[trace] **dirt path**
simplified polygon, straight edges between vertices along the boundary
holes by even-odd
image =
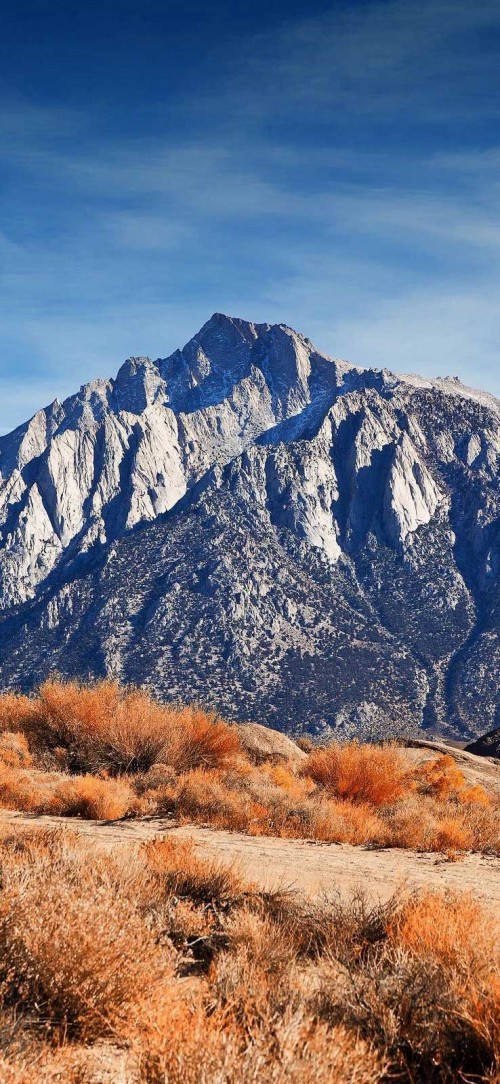
[[[92,842],[113,850],[121,846],[137,845],[167,832],[169,837],[193,840],[200,854],[237,867],[249,879],[265,889],[280,887],[297,889],[312,896],[336,892],[346,896],[361,887],[372,901],[388,899],[397,888],[446,888],[472,892],[488,905],[498,907],[500,903],[500,858],[471,853],[453,862],[441,855],[396,849],[370,850],[345,844],[321,844],[310,841],[257,837],[195,826],[177,826],[169,819],[155,817],[117,822],[84,821],[79,819],[29,815],[0,810],[0,825],[66,828],[77,832]]]

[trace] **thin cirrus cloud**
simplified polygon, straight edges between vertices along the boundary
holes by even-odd
[[[496,362],[500,328],[496,299],[500,288],[498,205],[499,134],[497,129],[500,13],[496,0],[418,0],[366,0],[275,21],[272,32],[258,24],[246,36],[211,40],[206,62],[166,101],[144,94],[131,121],[110,86],[99,111],[91,100],[34,102],[6,92],[0,118],[5,178],[0,249],[3,312],[0,318],[0,430],[10,429],[58,391],[61,398],[87,378],[110,375],[128,353],[166,354],[185,341],[216,308],[257,320],[281,320],[298,327],[329,352],[354,361],[427,374],[451,372],[500,394]],[[141,74],[139,49],[134,55],[139,86]]]

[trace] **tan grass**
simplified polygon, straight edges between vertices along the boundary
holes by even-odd
[[[499,1068],[499,923],[471,897],[431,893],[393,900],[383,907],[369,907],[361,894],[346,904],[337,899],[312,902],[291,893],[259,893],[239,877],[197,857],[190,845],[166,839],[143,846],[136,855],[96,853],[67,833],[21,831],[0,837],[0,863],[3,889],[0,906],[0,1078],[11,1084],[32,1084],[39,1079],[98,1083],[103,1062],[98,1041],[108,1041],[110,1058],[126,1053],[131,1079],[147,1084],[289,1084],[327,1084],[337,1080],[351,1084],[448,1084],[460,1080],[495,1081]]]
[[[171,963],[158,950],[130,900],[117,897],[112,887],[101,882],[96,892],[90,875],[81,879],[76,890],[71,868],[67,869],[62,856],[51,860],[32,861],[28,877],[19,875],[19,868],[4,867],[5,885],[0,905],[1,974],[6,1001],[29,1010],[35,1004],[50,1028],[61,1035],[80,1035],[87,1041],[118,1032],[126,1019],[128,1006],[142,997],[146,988],[171,976]]]

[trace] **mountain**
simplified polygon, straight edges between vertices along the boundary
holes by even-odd
[[[357,367],[322,354],[304,337],[284,325],[253,324],[216,313],[187,345],[166,359],[129,358],[113,380],[95,380],[61,404],[57,401],[0,441],[0,617],[1,679],[4,686],[30,689],[53,669],[65,675],[112,675],[148,686],[164,698],[199,699],[234,718],[257,720],[284,730],[307,729],[361,735],[424,731],[471,738],[499,724],[500,598],[500,401],[449,378],[432,380]]]

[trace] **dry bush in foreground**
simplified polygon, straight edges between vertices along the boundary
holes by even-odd
[[[1,891],[0,896],[0,1077],[15,1084],[33,1084],[40,1079],[98,1083],[105,1079],[103,1056],[116,1065],[116,1080],[125,1056],[132,1079],[147,1084],[286,1084],[329,1084],[334,1080],[356,1084],[430,1084],[447,1084],[459,1080],[495,1080],[499,1069],[499,920],[485,914],[470,897],[432,894],[395,899],[383,907],[369,907],[360,895],[348,904],[337,899],[312,902],[289,893],[259,893],[233,872],[198,858],[190,845],[167,840],[114,854],[90,853],[75,836],[25,831],[0,838]]]
[[[47,852],[32,848],[27,866],[19,854],[2,864],[3,887],[0,903],[0,977],[4,1002],[30,1013],[35,1005],[47,1027],[61,1035],[78,1035],[89,1041],[104,1035],[116,1034],[126,1019],[128,1006],[141,998],[147,988],[171,975],[171,965],[165,954],[161,955],[131,900],[117,894],[114,882],[101,877],[87,857],[87,870],[80,876],[75,869],[74,856],[57,846]]]

